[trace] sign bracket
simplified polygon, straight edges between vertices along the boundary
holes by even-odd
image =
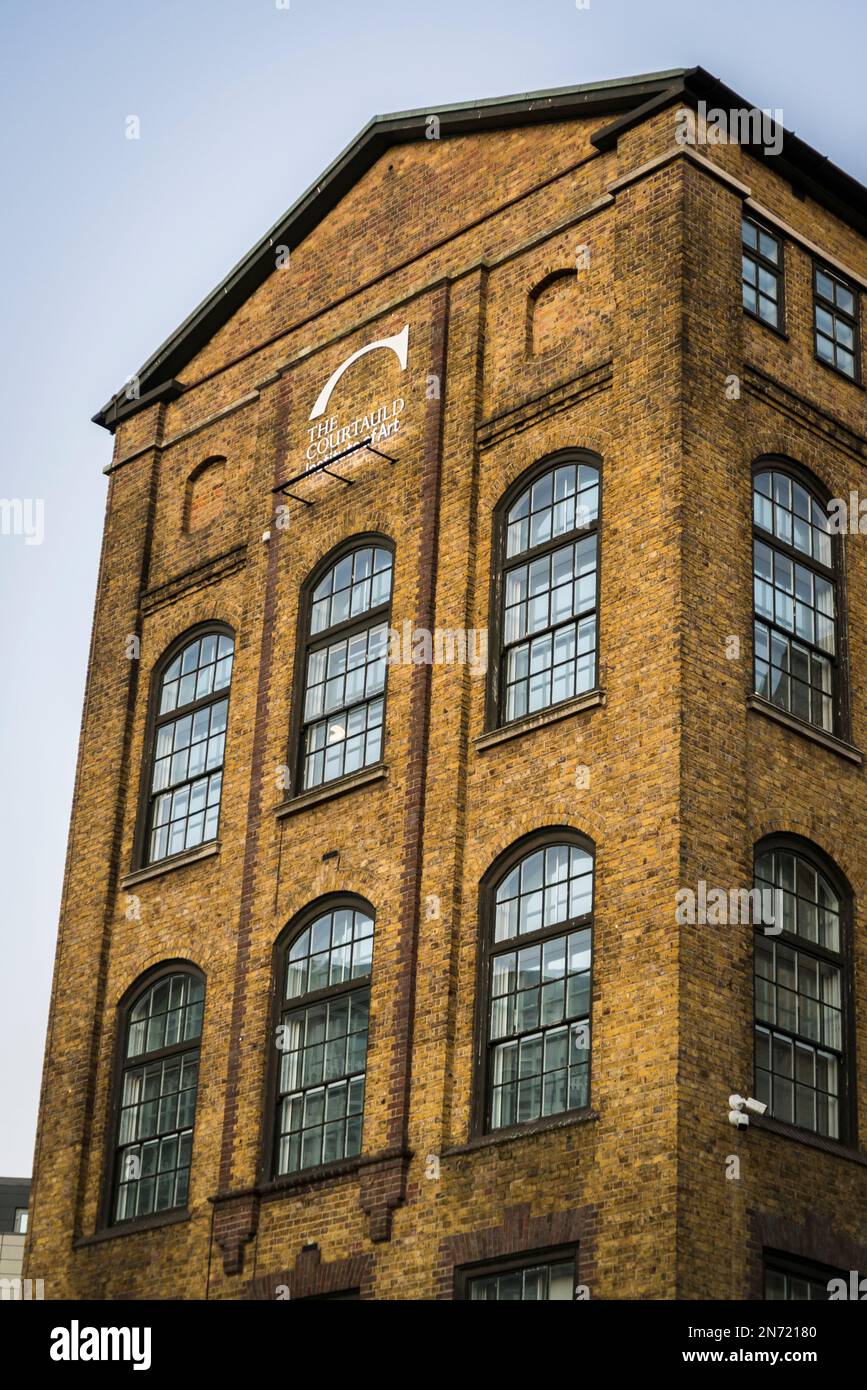
[[[365,450],[393,464],[398,461],[393,457],[372,446],[372,435],[366,439],[359,442],[300,473],[293,476],[272,488],[272,494],[280,494],[309,507],[314,505],[311,500],[290,490],[306,479],[320,473],[324,473],[347,486],[352,486],[357,480],[344,477],[332,471],[332,464],[360,450]]]

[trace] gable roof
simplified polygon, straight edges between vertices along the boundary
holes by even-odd
[[[136,372],[140,396],[129,401],[124,386],[91,418],[113,432],[119,421],[158,399],[175,399],[184,389],[175,377],[274,270],[273,246],[286,245],[292,251],[323,219],[390,146],[424,139],[431,108],[374,116],[356,137]],[[703,98],[709,106],[730,110],[752,106],[700,66],[445,106],[435,110],[442,136],[453,136],[587,116],[614,117],[590,138],[599,151],[613,148],[620,133],[676,100],[694,105]],[[767,156],[760,146],[744,146],[755,158],[773,159],[776,172],[861,232],[867,233],[867,189],[789,131],[783,130],[782,152]]]

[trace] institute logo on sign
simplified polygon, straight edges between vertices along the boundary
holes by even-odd
[[[408,360],[409,324],[405,324],[397,334],[377,340],[355,351],[338,366],[325,383],[317,397],[309,416],[308,441],[306,456],[308,469],[324,463],[354,443],[364,440],[376,447],[399,431],[405,400],[399,396],[366,411],[341,425],[339,414],[326,414],[331,396],[341,378],[359,359],[374,351],[385,350],[394,354],[402,372],[406,370]]]

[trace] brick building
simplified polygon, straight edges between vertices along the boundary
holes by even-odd
[[[52,1298],[824,1297],[832,1274],[867,1270],[867,789],[861,751],[867,746],[867,540],[835,529],[830,502],[860,488],[867,449],[858,319],[867,277],[867,190],[778,125],[720,141],[718,112],[749,112],[745,101],[700,68],[375,120],[98,416],[114,444],[41,1102],[27,1264]],[[754,883],[781,908],[763,927],[734,910]],[[728,1122],[732,1091],[767,1105],[744,1129]]]
[[[25,1240],[27,1225],[30,1182],[28,1178],[16,1178],[0,1177],[0,1300],[12,1300],[24,1296],[25,1291],[21,1284]],[[32,1290],[27,1290],[28,1296],[32,1295]]]

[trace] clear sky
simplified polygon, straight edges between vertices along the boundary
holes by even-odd
[[[27,544],[25,535],[0,534],[0,778],[0,1175],[30,1173],[50,982],[106,488],[111,439],[89,419],[374,114],[507,94],[700,64],[759,107],[782,108],[784,124],[866,183],[863,57],[867,28],[865,0],[741,0],[689,5],[680,0],[591,0],[586,10],[569,0],[190,0],[0,0],[0,246],[2,274],[0,497],[22,499],[31,538],[39,536],[37,500],[43,502],[42,544]],[[126,139],[128,117],[139,117],[140,139]]]

